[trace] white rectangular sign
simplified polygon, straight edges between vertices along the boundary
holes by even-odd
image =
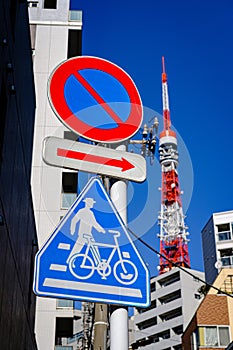
[[[118,178],[131,180],[137,182],[143,182],[146,178],[146,161],[141,155],[117,150],[106,147],[77,142],[56,137],[48,137],[44,139],[43,150],[43,160],[49,165],[98,174],[106,175]]]

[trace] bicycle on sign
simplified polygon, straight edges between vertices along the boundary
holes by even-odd
[[[121,252],[119,245],[118,238],[120,235],[119,231],[112,230],[108,230],[109,233],[113,235],[114,243],[111,244],[107,243],[100,243],[96,242],[90,234],[83,234],[83,237],[86,241],[86,247],[84,253],[77,253],[72,256],[69,261],[69,267],[70,271],[76,278],[84,280],[89,278],[93,275],[95,271],[100,275],[102,279],[106,280],[111,274],[113,269],[113,274],[117,281],[122,284],[127,285],[133,284],[136,280],[138,276],[138,272],[137,268],[134,263],[129,260],[130,256],[129,252],[125,251]],[[101,258],[100,251],[102,248],[109,249],[111,254],[106,258]],[[111,264],[112,260],[116,254],[118,260],[114,263],[112,268]]]

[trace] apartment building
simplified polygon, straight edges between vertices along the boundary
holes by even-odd
[[[189,324],[185,330],[182,339],[183,349],[188,350],[198,350],[204,348],[207,350],[212,350],[217,349],[222,350],[231,348],[232,344],[231,344],[233,332],[233,300],[232,296],[233,292],[233,270],[230,268],[223,268],[212,285],[220,290],[218,290],[211,288],[208,293],[202,301]],[[228,296],[220,291],[222,291],[230,294]]]
[[[71,9],[69,0],[30,0],[28,4],[30,22],[31,38],[36,94],[36,112],[32,170],[32,192],[39,246],[41,248],[60,221],[77,196],[78,177],[76,172],[48,166],[42,161],[42,149],[43,139],[47,136],[56,136],[76,140],[77,136],[64,127],[53,112],[47,98],[47,87],[49,76],[57,65],[69,58],[81,55],[82,43],[82,12]],[[70,350],[77,349],[80,338],[80,326],[81,312],[71,300],[60,300],[38,297],[37,302],[36,321],[35,332],[39,350]]]
[[[185,269],[181,270],[176,267],[170,271],[151,279],[151,306],[146,309],[137,309],[137,313],[133,316],[134,324],[134,331],[131,332],[131,349],[155,350],[178,350],[182,349],[182,344],[181,335],[195,312],[203,296],[199,292],[199,288],[203,285],[198,278],[204,279],[204,274],[195,270]],[[197,278],[194,278],[186,273],[185,270],[193,274]]]
[[[213,282],[222,268],[226,268],[233,267],[233,211],[228,211],[224,212],[214,213],[208,221],[201,233],[202,237],[203,256],[206,281],[210,283],[214,283]]]

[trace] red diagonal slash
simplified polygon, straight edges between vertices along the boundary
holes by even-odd
[[[123,172],[129,170],[135,167],[134,165],[125,159],[125,158],[121,157],[121,159],[115,159],[99,156],[94,155],[75,151],[59,148],[57,150],[57,156],[73,159],[81,160],[87,162],[95,163],[114,167],[121,168],[122,173]]]
[[[87,80],[83,78],[81,74],[79,72],[75,72],[73,73],[76,78],[96,100],[102,107],[111,117],[118,125],[122,124],[122,120],[119,117],[113,110],[103,99],[96,91],[87,81]]]

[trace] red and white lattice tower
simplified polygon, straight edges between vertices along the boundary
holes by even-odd
[[[162,65],[163,69],[162,74],[162,89],[163,111],[163,130],[159,136],[159,154],[162,173],[161,202],[161,211],[159,216],[160,232],[160,255],[159,273],[161,274],[172,269],[174,265],[173,263],[180,266],[190,268],[190,262],[187,243],[188,241],[187,237],[188,233],[185,225],[181,199],[181,194],[177,169],[178,163],[177,138],[175,132],[171,130],[171,123],[169,106],[168,93],[167,76],[165,70],[164,57],[162,57]]]

